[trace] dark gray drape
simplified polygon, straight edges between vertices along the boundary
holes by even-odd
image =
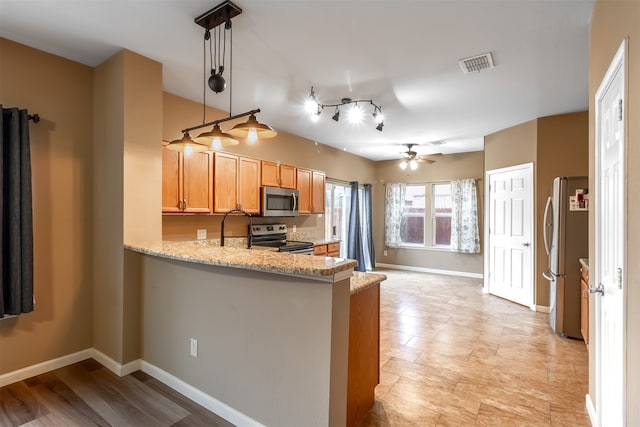
[[[33,311],[33,243],[31,169],[28,118],[28,111],[15,108],[3,108],[0,123],[2,130],[0,141],[0,176],[2,177],[0,215],[0,235],[1,239],[0,254],[0,318],[6,315],[14,315]]]
[[[363,243],[367,248],[366,252],[368,264],[367,267],[371,269],[375,268],[375,255],[373,239],[372,212],[372,188],[371,184],[363,184],[363,222],[362,226],[363,234]]]
[[[351,196],[351,204],[349,216],[348,238],[347,247],[347,257],[358,261],[357,271],[366,271],[366,267],[362,242],[360,218],[359,199],[358,191],[359,185],[357,181],[350,182]]]

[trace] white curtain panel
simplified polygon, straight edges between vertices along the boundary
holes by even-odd
[[[401,244],[401,228],[403,208],[405,200],[406,188],[406,184],[400,183],[387,183],[385,190],[385,245],[390,246],[397,246]]]
[[[450,247],[451,251],[463,253],[480,253],[480,244],[478,222],[478,211],[476,179],[451,180],[453,205],[452,206],[451,229],[451,236]]]

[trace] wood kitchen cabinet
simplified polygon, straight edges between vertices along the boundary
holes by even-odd
[[[299,192],[299,214],[320,213],[324,213],[325,209],[325,183],[326,177],[324,172],[314,171],[307,169],[297,168],[297,188]]]
[[[297,189],[299,193],[298,204],[299,202],[299,214],[311,214],[311,203],[312,181],[312,170],[297,168]]]
[[[189,155],[169,150],[163,147],[162,168],[162,213],[212,213],[212,205],[211,188],[212,184],[212,162],[210,153],[193,153]]]
[[[333,243],[314,245],[314,255],[319,256],[340,257],[340,242],[331,242]]]
[[[317,171],[312,171],[312,180],[311,203],[311,213],[325,213],[325,182],[326,178],[325,173]]]
[[[262,160],[261,163],[261,185],[263,186],[278,187],[283,188],[296,189],[297,181],[297,174],[296,167],[288,165],[281,164],[274,162]]]
[[[242,209],[249,213],[256,214],[260,213],[260,160],[243,157],[228,153],[216,152],[214,156],[213,191],[213,212],[218,213],[225,213],[232,209]]]
[[[583,265],[581,268],[581,333],[588,350],[589,336],[589,294],[590,296],[589,287],[589,270],[587,266]]]

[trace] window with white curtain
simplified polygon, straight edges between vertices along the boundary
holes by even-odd
[[[477,198],[474,179],[442,182],[413,184],[397,183],[387,183],[385,191],[385,242],[386,246],[444,249],[458,252],[475,253],[479,252],[479,239],[477,223]]]

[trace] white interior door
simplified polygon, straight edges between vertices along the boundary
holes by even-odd
[[[533,225],[533,202],[532,198],[533,164],[527,164],[487,172],[487,227],[487,260],[485,264],[485,289],[490,293],[517,303],[529,306],[533,306],[533,257],[534,251],[532,235]]]
[[[626,220],[625,215],[625,116],[624,112],[625,86],[625,42],[623,42],[596,94],[596,209],[595,213],[596,237],[595,283],[598,288],[596,294],[596,406],[599,426],[625,426],[625,331],[625,293],[624,289]]]

